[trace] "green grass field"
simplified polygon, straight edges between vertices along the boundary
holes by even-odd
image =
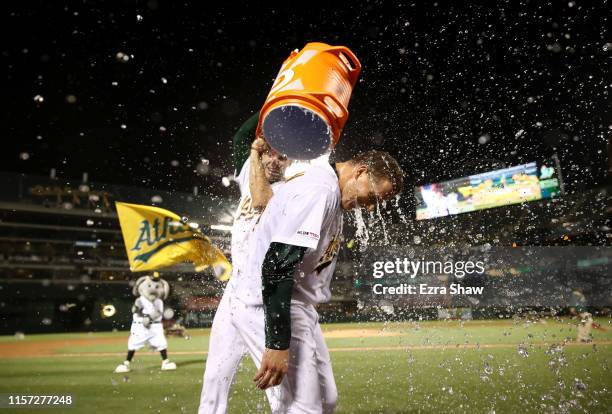
[[[432,412],[475,413],[612,412],[612,378],[609,367],[612,354],[612,328],[606,332],[593,330],[594,344],[577,345],[573,341],[576,335],[575,321],[546,319],[535,323],[524,320],[449,322],[331,324],[324,326],[332,358],[339,395],[338,413],[379,413]],[[114,367],[123,360],[127,339],[126,332],[87,334],[45,335],[28,335],[23,339],[0,337],[0,393],[33,394],[73,394],[76,403],[72,409],[55,409],[51,412],[86,413],[195,413],[198,405],[209,330],[190,330],[191,339],[169,338],[169,354],[179,367],[176,372],[160,372],[160,355],[148,351],[137,353],[130,374],[113,374]],[[258,413],[269,411],[264,395],[251,384],[255,369],[250,359],[245,358],[233,386],[230,403],[230,413]],[[16,413],[41,412],[49,409],[14,409]],[[19,352],[36,352],[49,355],[18,356]],[[610,327],[609,320],[599,319],[601,326]],[[0,409],[1,414],[12,410]]]

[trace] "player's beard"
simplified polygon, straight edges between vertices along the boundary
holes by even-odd
[[[268,180],[270,184],[273,184],[283,179],[283,173],[281,169],[270,169],[266,168],[265,172]]]

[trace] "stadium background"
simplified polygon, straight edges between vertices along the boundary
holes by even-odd
[[[494,409],[606,411],[610,407],[608,367],[611,349],[609,333],[594,331],[596,345],[572,346],[577,321],[563,309],[471,309],[475,321],[433,321],[441,316],[437,305],[409,307],[393,314],[380,307],[360,307],[359,291],[364,222],[372,249],[385,245],[610,246],[611,236],[612,145],[611,138],[609,5],[605,2],[581,3],[502,2],[494,7],[476,3],[467,5],[367,2],[360,7],[335,5],[322,10],[307,6],[198,5],[152,0],[109,4],[84,2],[53,4],[41,1],[9,5],[1,19],[14,35],[1,49],[4,67],[2,110],[3,140],[0,195],[0,326],[3,374],[1,391],[64,392],[71,386],[86,404],[98,404],[102,412],[121,407],[134,411],[152,407],[143,396],[153,392],[161,411],[194,410],[210,321],[223,286],[207,273],[196,274],[188,264],[161,272],[173,287],[170,302],[176,320],[184,325],[193,339],[171,338],[170,353],[176,350],[180,377],[153,374],[154,357],[145,353],[130,378],[116,378],[110,373],[125,349],[125,333],[131,318],[130,274],[113,202],[118,201],[156,205],[190,218],[227,252],[237,189],[231,178],[231,135],[262,102],[287,52],[312,40],[349,45],[365,67],[350,104],[350,119],[337,152],[339,159],[372,147],[392,152],[406,170],[410,186],[437,182],[558,156],[566,191],[562,197],[416,222],[412,188],[380,215],[349,217],[335,277],[332,302],[320,308],[332,354],[343,400],[340,412],[450,410],[461,404],[482,413]],[[250,367],[244,364],[232,402],[238,411],[261,411],[263,400],[248,400]],[[604,327],[609,325],[609,308],[589,306]],[[486,402],[468,404],[475,387],[483,387]],[[107,319],[99,312],[105,304],[114,304],[118,313]],[[118,397],[114,403],[94,396],[111,390]],[[368,352],[356,368],[353,352]],[[398,399],[393,390],[416,397]],[[513,374],[502,378],[500,367]],[[495,378],[492,386],[480,377]]]
[[[205,232],[229,256],[229,231],[212,229],[220,225],[230,226],[236,201],[230,197],[219,203],[195,194],[149,190],[142,188],[91,183],[82,180],[70,181],[4,173],[2,177],[8,185],[3,188],[0,204],[2,219],[1,254],[2,320],[1,333],[95,331],[128,329],[131,322],[131,285],[135,277],[130,271],[113,201],[147,204],[156,199],[157,205],[183,214],[201,225]],[[605,240],[610,217],[610,187],[601,187],[559,199],[545,200],[522,205],[480,211],[437,219],[434,232],[430,221],[411,221],[399,226],[387,226],[385,232],[391,246],[401,246],[402,240],[420,238],[418,245],[433,246],[457,245],[471,239],[481,244],[558,246],[599,245]],[[332,302],[320,307],[323,321],[338,321],[410,318],[430,319],[439,317],[436,307],[446,302],[439,298],[426,307],[407,308],[394,317],[376,309],[358,310],[361,256],[368,253],[360,251],[361,238],[355,236],[355,224],[349,219],[347,235],[335,275]],[[175,319],[188,328],[209,326],[223,287],[210,273],[195,273],[191,264],[186,264],[162,270],[161,275],[171,283],[172,293],[168,306],[175,310]],[[472,313],[477,317],[497,317],[496,312],[511,316],[511,312],[484,309]],[[369,243],[370,249],[384,244],[375,227]],[[102,317],[102,307],[112,304],[118,311],[112,318]],[[609,305],[604,299],[598,305]],[[371,221],[381,220],[374,216]]]

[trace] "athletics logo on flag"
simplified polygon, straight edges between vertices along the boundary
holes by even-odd
[[[154,270],[188,261],[193,263],[197,271],[201,271],[212,265],[215,276],[222,281],[227,281],[231,274],[231,265],[221,251],[198,229],[190,226],[181,220],[179,216],[167,210],[157,207],[115,202],[131,272]]]

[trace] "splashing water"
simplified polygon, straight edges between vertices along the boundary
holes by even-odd
[[[384,219],[381,212],[381,204],[377,198],[375,213],[373,212],[369,213],[368,221],[368,225],[372,225],[376,223],[376,221],[380,221],[381,225],[381,229],[383,234],[383,242],[385,245],[389,245],[389,238]],[[368,180],[369,178],[371,188],[376,188],[372,176],[368,173]],[[386,203],[387,202],[383,201],[383,207],[386,207]]]
[[[397,194],[394,199],[393,202],[393,206],[397,212],[399,217],[403,224],[408,224],[408,221],[403,210],[401,208],[399,204],[399,202],[401,195]]]
[[[356,228],[355,237],[359,242],[359,250],[363,251],[366,249],[369,242],[369,231],[366,225],[366,223],[363,217],[361,208],[354,210],[354,216]]]
[[[484,370],[485,374],[489,375],[493,374],[493,370],[491,366],[486,362],[484,362]]]
[[[377,202],[376,209],[376,213],[375,213],[380,221],[383,234],[383,241],[384,245],[390,245],[388,235],[386,228],[385,221],[381,213],[380,205],[381,204]],[[373,217],[374,214],[369,215]]]
[[[574,389],[578,391],[583,391],[587,389],[587,386],[578,378],[574,378]]]
[[[529,355],[528,351],[524,344],[519,344],[517,350],[519,355],[525,358],[527,358]]]

